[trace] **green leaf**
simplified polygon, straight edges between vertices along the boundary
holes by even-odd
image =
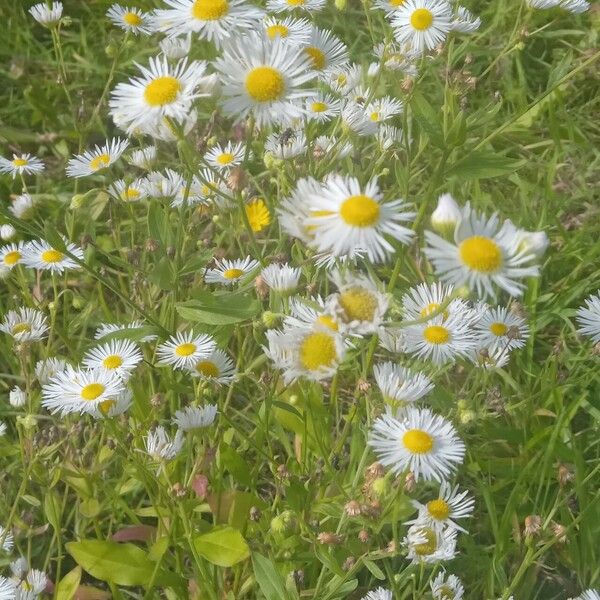
[[[59,500],[55,492],[50,490],[51,491],[46,492],[44,499],[44,513],[47,520],[54,529],[56,531],[60,531],[61,525],[61,519],[62,511]]]
[[[239,294],[217,295],[207,292],[200,292],[195,299],[176,305],[177,312],[186,320],[211,325],[226,325],[251,319],[260,311],[261,306],[259,301],[247,294]]]
[[[71,600],[74,596],[80,583],[82,571],[81,567],[77,566],[60,580],[60,581],[57,585],[55,595],[56,600]]]
[[[426,133],[434,145],[443,148],[444,146],[444,138],[442,128],[441,113],[438,109],[434,109],[422,95],[414,90],[410,104],[414,118],[422,131]]]
[[[273,562],[267,558],[259,554],[252,554],[252,561],[254,574],[257,584],[267,600],[287,600],[289,596],[286,589],[284,580]]]
[[[152,577],[156,566],[143,550],[133,544],[123,544],[99,540],[83,540],[79,542],[71,542],[66,544],[66,549],[76,562],[88,573],[97,579],[124,586],[146,586]],[[159,571],[154,581],[156,585],[177,585],[181,582],[179,577],[165,571]]]
[[[198,553],[211,563],[223,567],[229,567],[248,558],[250,554],[247,543],[238,530],[231,527],[218,527],[209,532],[195,537],[194,541],[194,545]]]
[[[513,159],[502,155],[484,151],[474,151],[461,160],[457,162],[446,170],[446,176],[449,177],[453,176],[459,179],[481,179],[495,177],[504,175],[514,172],[523,166],[526,161]]]
[[[249,487],[252,483],[251,470],[247,463],[235,449],[223,442],[220,446],[219,453],[220,459],[223,466],[234,478],[235,480],[244,485]]]
[[[148,215],[148,229],[150,237],[160,243],[162,248],[166,248],[170,242],[170,231],[169,214],[159,202],[153,201],[149,204]]]
[[[362,561],[367,568],[373,575],[377,579],[383,581],[386,577],[383,571],[372,561],[365,559]]]

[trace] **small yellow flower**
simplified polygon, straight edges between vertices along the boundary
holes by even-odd
[[[271,222],[271,215],[263,199],[255,199],[248,203],[245,208],[247,217],[252,230],[256,233],[261,231],[267,227]]]

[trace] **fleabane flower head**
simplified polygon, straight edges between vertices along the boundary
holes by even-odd
[[[399,365],[389,362],[385,362],[374,366],[374,377],[386,403],[398,408],[409,403],[415,402],[421,399],[430,393],[434,388],[434,384],[424,373],[412,371]]]
[[[222,103],[224,112],[240,121],[252,115],[259,128],[274,124],[286,125],[305,114],[303,103],[306,98],[314,96],[315,91],[301,87],[315,77],[308,67],[309,57],[302,53],[302,50],[278,38],[272,41],[256,35],[249,35],[231,41],[224,49],[222,56],[215,61],[214,66],[219,75],[222,85]]]
[[[303,52],[310,59],[309,63],[310,67],[321,78],[333,70],[342,68],[347,65],[349,58],[348,50],[345,44],[329,30],[323,30],[313,27],[310,36],[304,45]]]
[[[35,368],[35,374],[39,382],[42,386],[49,382],[56,374],[67,369],[68,364],[65,360],[57,357],[48,357],[50,358],[43,359],[37,362]]]
[[[390,411],[375,420],[369,440],[380,462],[391,469],[395,475],[409,470],[414,473],[416,479],[443,481],[449,477],[463,461],[465,453],[465,445],[458,437],[456,431],[450,422],[427,409],[418,409],[409,407],[393,415]]]
[[[68,269],[77,269],[81,268],[77,261],[83,261],[84,255],[82,250],[76,245],[65,240],[65,245],[64,249],[58,249],[48,242],[44,240],[35,240],[25,245],[23,252],[22,262],[27,267],[39,270],[61,273]]]
[[[307,118],[316,121],[320,123],[329,121],[339,115],[341,111],[341,101],[330,94],[319,94],[315,97],[306,101],[306,109],[308,114]]]
[[[126,203],[133,202],[139,202],[148,196],[147,187],[147,181],[143,178],[139,178],[129,183],[122,179],[117,180],[110,185],[108,189],[109,193],[119,200]]]
[[[249,256],[243,259],[227,260],[228,259],[219,260],[215,260],[215,267],[210,269],[206,269],[204,273],[204,278],[207,283],[217,283],[227,285],[232,285],[246,278],[251,273],[256,270],[259,265],[258,261]]]
[[[594,344],[600,343],[600,290],[586,298],[585,304],[578,309],[576,315],[577,324],[579,325],[578,331],[583,335],[590,338]]]
[[[529,328],[525,319],[513,314],[505,307],[498,306],[494,308],[489,308],[483,312],[475,325],[474,329],[479,337],[479,346],[492,351],[498,349],[511,351],[516,348],[523,347],[529,335]]]
[[[502,226],[496,213],[489,218],[472,210],[468,203],[463,209],[462,218],[456,226],[452,243],[429,231],[425,233],[428,246],[425,250],[425,254],[432,263],[437,276],[444,281],[459,286],[466,286],[476,291],[478,295],[495,297],[494,284],[514,296],[520,296],[526,286],[519,280],[528,277],[538,276],[539,268],[530,264],[536,259],[529,249],[521,246],[519,237],[513,224],[507,221]]]
[[[39,310],[28,308],[21,308],[17,310],[12,310],[6,313],[0,325],[0,330],[9,335],[17,342],[27,342],[38,341],[46,337],[49,328],[46,316]]]
[[[284,17],[280,18],[273,16],[267,16],[262,23],[262,27],[265,37],[270,40],[280,39],[290,44],[305,44],[310,37],[312,28],[311,23],[305,19],[301,19],[290,17]]]
[[[459,578],[454,575],[446,575],[445,571],[440,571],[437,575],[430,583],[432,595],[434,600],[462,600],[464,597],[464,588]]]
[[[410,527],[403,541],[408,550],[407,558],[412,560],[413,564],[425,563],[430,564],[450,560],[456,555],[456,541],[457,533],[456,529],[446,528],[448,529],[438,530],[431,527],[426,523],[416,523]]]
[[[414,51],[423,52],[433,49],[445,40],[452,27],[452,6],[445,0],[407,0],[393,13],[392,25],[396,39],[400,44],[409,43]]]
[[[84,356],[82,360],[83,366],[90,369],[101,369],[118,374],[122,379],[127,380],[138,364],[142,361],[143,357],[139,349],[136,344],[129,340],[112,340],[89,350]]]
[[[129,144],[128,140],[123,140],[119,138],[114,138],[105,143],[102,147],[97,145],[94,149],[86,151],[81,155],[76,155],[69,160],[66,170],[67,176],[77,178],[92,175],[107,168],[117,161],[127,148]]]
[[[270,289],[281,294],[290,294],[297,288],[301,273],[301,269],[285,264],[274,263],[266,267],[261,273],[261,277]]]
[[[127,32],[135,34],[148,34],[152,33],[152,28],[150,25],[149,15],[145,13],[138,8],[134,7],[124,7],[118,4],[113,4],[105,15],[118,27]]]
[[[33,600],[38,597],[44,592],[48,582],[47,577],[44,572],[36,569],[29,569],[26,565],[26,572],[22,573],[20,576],[13,579],[15,586],[15,600]]]
[[[264,148],[266,152],[279,159],[286,160],[293,158],[305,153],[307,149],[306,137],[303,131],[299,130],[294,130],[290,128],[278,133],[274,132],[267,137]]]
[[[8,210],[17,218],[26,220],[32,217],[35,203],[32,197],[28,193],[24,193],[17,196],[9,207]]]
[[[153,22],[154,28],[171,36],[179,36],[189,33],[196,34],[200,39],[204,39],[212,42],[219,48],[228,41],[242,37],[244,33],[256,29],[258,23],[264,15],[263,11],[246,0],[165,0],[167,5],[172,8],[154,10]]]
[[[13,179],[18,175],[41,173],[44,169],[44,163],[39,159],[29,154],[13,154],[13,159],[7,159],[3,157],[0,157],[0,173],[7,173],[12,175]]]
[[[462,218],[462,213],[459,206],[450,193],[444,193],[438,199],[438,203],[436,208],[431,215],[431,224],[434,230],[445,237],[450,237],[453,233],[458,223]]]
[[[172,366],[177,369],[187,369],[194,366],[199,361],[205,359],[211,355],[216,345],[214,340],[208,334],[196,334],[192,332],[179,332],[175,335],[170,337],[169,340],[158,346],[156,352],[161,364],[167,364]]]
[[[21,262],[23,255],[23,251],[25,246],[24,242],[17,242],[0,247],[0,265],[5,268],[12,269]]]
[[[234,143],[230,141],[225,145],[217,144],[205,153],[204,159],[209,165],[218,170],[227,170],[239,165],[244,160],[246,145],[242,142],[238,142]]]
[[[465,7],[459,6],[456,11],[451,23],[451,28],[453,31],[457,31],[461,33],[472,33],[478,30],[481,25],[481,19],[475,16],[467,9]]]
[[[24,406],[27,402],[27,393],[20,388],[16,386],[10,390],[9,395],[9,402],[12,407],[18,408]]]
[[[167,121],[183,126],[192,112],[192,104],[198,97],[210,95],[216,79],[213,75],[206,75],[207,64],[203,61],[190,61],[183,59],[174,64],[169,63],[165,56],[150,58],[148,66],[137,65],[141,75],[132,78],[127,82],[119,83],[111,93],[109,104],[111,116],[117,125],[131,134],[138,132],[160,137],[161,127],[168,126]]]
[[[32,6],[29,10],[29,12],[36,21],[42,25],[49,28],[58,24],[61,18],[63,10],[63,4],[60,2],[52,2],[50,6],[44,2],[42,2]]]
[[[164,427],[159,426],[149,432],[145,439],[145,446],[147,454],[154,460],[158,462],[166,461],[174,459],[180,452],[183,447],[185,440],[184,436],[181,430],[177,430],[175,436],[171,437],[167,432]]]
[[[0,238],[4,241],[11,241],[15,239],[18,235],[16,229],[10,224],[2,224],[0,227]]]
[[[311,13],[319,11],[326,5],[326,0],[267,0],[267,6],[266,4],[267,11],[276,13],[296,10]]]
[[[600,600],[600,591],[593,589],[590,589],[586,590],[579,596],[575,599],[573,600]]]
[[[117,332],[132,330],[132,335],[138,330],[147,326],[142,320],[135,320],[128,323],[121,324],[117,323],[102,323],[97,328],[93,338],[98,340]],[[139,338],[141,342],[146,342],[155,340],[158,337],[154,334],[150,334]]]
[[[15,582],[3,576],[0,576],[0,600],[15,600],[17,591]]]
[[[216,405],[209,404],[203,407],[189,406],[175,412],[173,419],[173,423],[181,430],[185,432],[197,429],[205,428],[213,424],[218,411]]]
[[[314,192],[310,193],[305,200],[310,212],[304,225],[313,236],[310,245],[319,252],[326,252],[336,256],[350,255],[357,251],[364,252],[372,262],[384,262],[395,249],[384,236],[388,235],[403,244],[408,244],[415,232],[400,224],[404,222],[410,223],[415,215],[402,200],[384,201],[376,180],[372,180],[363,188],[356,178],[336,174],[328,177]]]
[[[557,7],[563,8],[563,9],[576,14],[582,13],[590,9],[590,3],[586,0],[528,0],[528,5],[534,8],[545,9]]]
[[[363,600],[393,600],[392,592],[381,587],[367,593],[368,594],[361,599]]]
[[[332,309],[331,304],[319,296],[307,299],[295,297],[290,300],[290,314],[285,317],[284,322],[287,327],[294,328],[322,329],[323,328],[336,332],[340,330],[341,324],[338,317],[334,313]]]
[[[159,45],[162,53],[167,59],[175,61],[186,57],[189,55],[191,48],[191,35],[189,32],[187,35],[179,37],[167,37],[160,41]]]
[[[123,380],[117,373],[108,371],[104,369],[81,369],[67,366],[65,370],[57,373],[49,382],[42,387],[42,406],[54,413],[59,413],[63,416],[70,413],[91,414],[99,410],[104,413],[108,412],[118,397],[125,389]]]
[[[154,146],[146,146],[132,151],[130,155],[127,159],[127,162],[141,169],[147,170],[151,170],[157,156],[157,148]]]
[[[0,547],[3,550],[7,553],[11,552],[13,548],[14,544],[14,538],[13,534],[4,527],[0,525],[0,540],[2,540]]]
[[[195,362],[187,368],[188,373],[192,376],[218,385],[231,383],[235,377],[236,371],[235,364],[229,355],[219,348],[215,348],[211,353]]]

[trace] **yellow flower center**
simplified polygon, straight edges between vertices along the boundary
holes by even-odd
[[[326,103],[322,102],[313,102],[311,106],[311,110],[316,113],[318,113],[326,111],[328,107]]]
[[[116,403],[115,401],[111,399],[107,399],[107,400],[100,402],[98,406],[99,409],[103,415],[107,416],[110,410]]]
[[[341,204],[340,213],[342,218],[346,224],[355,227],[372,227],[378,222],[380,214],[380,208],[379,203],[367,195],[359,194],[348,198]]]
[[[487,237],[477,235],[466,239],[459,244],[459,254],[462,261],[466,266],[475,271],[486,274],[496,272],[501,268],[503,260],[502,251],[495,241]]]
[[[437,303],[430,303],[420,311],[420,316],[423,318],[427,317],[440,309],[441,305]],[[444,319],[447,319],[449,314],[448,311],[445,310],[441,313]]]
[[[240,269],[236,268],[232,268],[225,270],[222,274],[225,279],[231,280],[240,278],[244,273],[244,271]]]
[[[192,355],[196,351],[197,347],[194,343],[184,343],[179,345],[175,349],[175,354],[182,357],[186,357]]]
[[[31,332],[32,329],[30,324],[25,322],[21,322],[21,323],[16,324],[12,327],[11,331],[12,335],[18,335],[23,333],[27,333]]]
[[[216,157],[216,162],[221,165],[226,165],[231,163],[234,159],[235,158],[233,154],[228,152],[226,152],[221,154]]]
[[[317,70],[323,70],[326,65],[326,56],[322,50],[316,47],[308,47],[303,50],[308,54],[312,61],[312,67]],[[345,82],[339,81],[341,78],[345,78],[345,76],[341,75],[338,78],[340,85],[344,85]]]
[[[340,294],[339,302],[344,311],[346,321],[366,321],[370,322],[374,320],[376,310],[378,306],[377,297],[370,291],[364,288],[358,287],[353,287]]]
[[[435,519],[441,521],[448,519],[450,512],[450,508],[447,502],[441,498],[434,500],[427,503],[427,509],[429,514]]]
[[[102,154],[90,160],[89,166],[92,171],[97,171],[106,167],[110,164],[110,156],[107,154]]]
[[[227,0],[196,0],[192,7],[192,14],[193,18],[206,21],[217,20],[226,15],[229,11],[229,5]]]
[[[503,323],[497,322],[490,324],[490,330],[494,335],[499,336],[503,336],[507,333],[508,329],[506,325]]]
[[[196,371],[207,377],[218,377],[220,373],[218,368],[214,362],[210,361],[199,361],[196,366]]]
[[[144,98],[147,104],[153,107],[165,106],[174,102],[177,98],[179,93],[182,89],[180,81],[173,76],[167,75],[152,80],[146,87],[144,93]]]
[[[404,4],[405,0],[389,0],[389,3],[391,6],[396,8]]]
[[[443,585],[437,589],[437,592],[440,600],[455,600],[456,596],[455,591],[448,585]]]
[[[346,75],[344,74],[339,74],[337,77],[336,81],[338,85],[343,86],[345,86],[348,80]]]
[[[125,191],[123,200],[136,200],[141,195],[140,191],[134,188],[127,188]]]
[[[310,371],[315,371],[323,367],[331,367],[335,362],[337,355],[336,345],[333,337],[327,333],[321,332],[315,332],[306,336],[300,346],[299,356],[301,365],[306,369]]]
[[[268,36],[271,40],[275,39],[278,36],[282,38],[286,38],[289,34],[289,28],[282,24],[274,24],[266,27],[266,32]]]
[[[423,528],[419,531],[425,539],[424,543],[415,544],[414,549],[415,553],[421,556],[425,556],[433,554],[437,548],[437,538],[435,533],[432,529],[428,528]]]
[[[425,8],[419,8],[414,11],[410,17],[410,21],[413,28],[419,31],[423,31],[429,29],[433,22],[433,15],[431,11]]]
[[[427,454],[433,449],[433,439],[431,435],[425,431],[417,429],[408,430],[403,436],[402,441],[405,448],[412,454]]]
[[[381,113],[378,111],[376,111],[371,113],[370,118],[373,122],[379,122],[381,118]]]
[[[65,255],[59,251],[52,249],[44,251],[41,255],[41,261],[48,263],[56,263],[62,261]]]
[[[105,389],[104,385],[97,383],[91,383],[84,386],[81,390],[80,394],[82,399],[90,401],[96,400],[100,396],[104,393]]]
[[[432,325],[425,328],[423,332],[423,336],[425,340],[431,344],[439,345],[444,344],[448,342],[450,338],[450,334],[448,330],[444,327],[439,325]]]
[[[285,90],[285,81],[281,72],[273,67],[267,66],[260,66],[252,69],[245,78],[245,87],[248,94],[255,102],[271,102],[280,98]]]
[[[105,358],[102,363],[105,368],[110,369],[114,369],[118,368],[122,366],[123,362],[122,358],[118,355],[110,355]]]
[[[301,6],[305,4],[305,0],[287,0],[287,4],[291,6]]]
[[[18,167],[22,167],[27,165],[28,163],[28,161],[24,159],[20,158],[17,158],[12,161],[13,166]]]
[[[334,318],[329,315],[320,315],[316,321],[320,324],[334,331],[338,331],[339,327]]]
[[[139,26],[142,22],[142,18],[137,14],[133,12],[126,12],[123,16],[123,20],[127,25],[134,26]]]
[[[259,232],[269,225],[271,221],[271,217],[268,209],[262,199],[255,200],[247,204],[245,208],[247,217],[253,232]]]
[[[17,263],[20,259],[22,254],[18,251],[14,250],[14,251],[7,252],[4,257],[4,263],[7,265],[13,265]]]

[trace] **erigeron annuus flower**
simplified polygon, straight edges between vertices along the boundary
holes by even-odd
[[[368,114],[365,111],[364,105],[351,100],[346,102],[342,108],[341,116],[343,126],[347,128],[354,133],[362,137],[367,136],[376,135],[379,128],[377,122],[370,119]]]
[[[136,344],[129,340],[112,340],[87,351],[82,360],[83,366],[90,369],[102,369],[116,373],[126,381],[133,371],[144,358]]]
[[[163,173],[156,171],[150,172],[145,179],[145,190],[147,195],[152,198],[165,198],[173,200],[186,186],[186,182],[183,176],[170,168],[166,168]]]
[[[590,338],[594,344],[600,342],[600,289],[594,294],[592,294],[585,299],[585,304],[578,309],[576,313],[576,319],[579,327],[578,332],[581,334]]]
[[[303,49],[304,54],[310,58],[309,66],[320,75],[324,75],[334,69],[339,69],[343,67],[348,63],[349,57],[348,51],[346,45],[329,30],[323,30],[313,27],[310,36]]]
[[[305,153],[307,149],[306,137],[303,131],[290,129],[279,133],[273,133],[268,136],[264,144],[265,151],[279,159],[285,160],[293,158]]]
[[[173,423],[181,430],[185,432],[197,429],[201,429],[212,425],[216,417],[218,410],[216,405],[209,404],[203,407],[189,406],[175,412],[173,419]]]
[[[407,403],[415,402],[421,399],[431,392],[434,388],[434,384],[424,373],[412,371],[394,363],[390,362],[384,362],[374,366],[374,376],[385,402],[394,406],[401,406]]]
[[[48,242],[44,240],[35,240],[28,243],[23,249],[22,261],[24,265],[30,268],[60,273],[68,269],[77,269],[81,268],[78,261],[83,261],[84,256],[82,250],[74,244],[65,240],[65,249],[56,249]]]
[[[86,413],[90,414],[98,410],[105,412],[115,403],[117,397],[124,391],[124,382],[118,374],[102,369],[81,369],[67,366],[65,370],[57,373],[49,382],[42,387],[42,405],[52,413],[58,413],[62,416],[72,413]]]
[[[262,23],[262,28],[266,37],[271,40],[280,39],[293,45],[305,44],[310,38],[312,27],[310,22],[305,19],[301,19],[289,17],[278,18],[274,16],[267,16]]]
[[[457,531],[453,529],[436,530],[426,524],[416,523],[410,527],[403,541],[408,550],[407,556],[414,564],[425,563],[430,564],[450,560],[456,555],[456,543]]]
[[[165,123],[165,119],[182,126],[192,112],[192,104],[197,98],[210,95],[216,79],[213,75],[206,75],[207,63],[203,61],[190,61],[183,59],[174,64],[169,63],[165,56],[150,57],[148,66],[137,65],[141,75],[132,78],[127,82],[119,83],[111,93],[109,104],[111,115],[118,126],[129,133],[140,132],[156,135],[158,128]]]
[[[17,242],[4,246],[0,248],[0,264],[6,268],[11,269],[21,262],[23,256],[24,242]]]
[[[235,376],[236,371],[234,362],[228,354],[221,349],[215,348],[210,354],[195,362],[192,366],[188,367],[188,372],[194,377],[198,377],[205,380],[219,384],[227,384],[232,382]]]
[[[68,364],[63,358],[52,357],[51,357],[37,361],[35,368],[35,374],[41,386],[48,383],[57,373],[63,371],[67,368]]]
[[[228,285],[232,285],[242,280],[256,269],[259,265],[258,261],[248,256],[243,259],[228,260],[226,259],[221,260],[215,259],[215,268],[206,269],[204,273],[204,278],[207,283],[218,283]]]
[[[378,333],[379,341],[379,345],[390,353],[395,354],[406,352],[406,347],[403,330],[402,328],[394,327],[388,327],[382,326]]]
[[[13,407],[18,408],[24,406],[27,402],[27,393],[23,390],[16,386],[10,390],[9,395],[9,404]]]
[[[172,8],[155,10],[153,20],[156,29],[165,33],[170,36],[178,36],[188,33],[196,33],[199,38],[211,41],[219,48],[226,42],[241,37],[245,32],[255,30],[259,21],[263,18],[264,12],[246,0],[165,0],[167,5]]]
[[[191,181],[184,181],[181,186],[177,188],[171,201],[171,206],[176,208],[183,205],[194,206],[201,204],[209,204],[212,197],[213,192],[206,184],[203,178],[194,175]]]
[[[105,15],[118,27],[125,31],[135,34],[141,33],[146,34],[152,33],[149,16],[136,7],[124,7],[118,4],[113,4]]]
[[[165,460],[171,460],[179,454],[185,441],[184,435],[181,430],[177,430],[175,436],[171,437],[167,432],[164,427],[159,426],[149,432],[145,439],[145,445],[146,451],[152,459],[158,462]]]
[[[464,588],[459,578],[454,575],[447,575],[444,571],[440,571],[437,575],[430,583],[433,600],[462,600],[464,597]]]
[[[481,19],[475,16],[467,9],[465,7],[459,6],[456,11],[451,23],[451,30],[460,32],[461,33],[472,33],[478,30],[481,24]]]
[[[373,68],[373,77],[379,70],[380,66],[393,71],[402,71],[406,76],[415,77],[418,73],[415,63],[419,55],[412,50],[411,45],[392,43],[380,43],[374,46],[373,52],[378,61]]]
[[[261,277],[271,290],[284,294],[288,294],[294,291],[297,287],[301,275],[301,271],[298,267],[293,267],[287,264],[282,264],[274,263],[263,269],[261,273]]]
[[[5,552],[10,553],[14,545],[14,538],[13,534],[4,527],[0,525],[0,546]]]
[[[243,142],[232,143],[230,140],[225,147],[220,144],[217,144],[207,151],[204,157],[204,159],[209,165],[218,170],[226,170],[238,165],[244,160],[246,147]]]
[[[222,85],[222,103],[225,114],[235,116],[238,122],[252,114],[259,128],[276,123],[285,125],[302,116],[305,112],[302,104],[305,99],[314,95],[314,91],[301,87],[310,81],[314,76],[307,67],[309,58],[298,48],[279,39],[273,41],[254,35],[233,40],[225,48],[222,55],[215,61],[214,66],[220,77]]]
[[[352,144],[348,141],[342,141],[336,138],[327,136],[318,136],[313,143],[313,155],[319,159],[324,157],[330,159],[340,160],[350,155],[353,149]]]
[[[600,591],[593,589],[590,589],[583,591],[582,594],[575,599],[573,600],[600,600]]]
[[[177,369],[188,369],[194,366],[199,360],[203,360],[211,355],[216,345],[212,337],[206,334],[198,334],[191,331],[187,332],[179,332],[157,347],[156,352],[160,363],[170,365]]]
[[[456,431],[450,422],[426,409],[419,409],[408,407],[395,416],[389,412],[376,419],[368,442],[374,449],[379,461],[385,466],[389,467],[395,475],[407,471],[412,471],[417,480],[421,478],[428,480],[434,479],[440,482],[448,478],[463,461],[465,453],[465,445],[458,437]]]
[[[145,147],[133,150],[127,159],[127,162],[141,169],[150,170],[157,157],[157,148],[154,146],[145,146]]]
[[[297,10],[311,13],[319,11],[326,5],[326,0],[267,0],[267,4],[266,7],[268,12],[283,12]]]
[[[114,182],[109,186],[108,191],[117,199],[124,202],[136,202],[142,200],[148,196],[147,187],[147,181],[143,178],[139,178],[129,183],[124,180],[120,179]]]
[[[290,314],[285,317],[284,322],[287,327],[292,328],[299,328],[318,329],[325,328],[335,332],[339,331],[341,325],[337,316],[333,313],[331,305],[318,295],[317,297],[306,299],[297,297],[291,298],[289,306],[290,310]]]
[[[521,296],[525,286],[519,279],[538,275],[538,267],[529,264],[536,258],[527,249],[518,247],[520,241],[513,224],[508,222],[501,226],[496,212],[489,219],[473,211],[467,203],[462,212],[463,216],[455,228],[454,244],[429,231],[425,233],[428,246],[425,250],[425,254],[432,263],[437,276],[444,281],[459,286],[465,285],[476,291],[479,296],[495,296],[494,284],[498,286],[514,296]]]
[[[15,586],[15,600],[33,600],[44,592],[48,583],[48,579],[44,572],[36,569],[29,569],[26,566],[26,572],[13,579]]]
[[[0,325],[0,330],[13,337],[16,342],[26,342],[39,341],[45,337],[49,329],[47,318],[41,311],[29,308],[21,308],[17,310],[12,310],[6,313]]]
[[[361,599],[363,600],[393,600],[392,592],[381,587],[374,590],[367,593],[368,594]]]
[[[129,141],[118,138],[113,138],[102,146],[96,145],[94,149],[85,151],[82,155],[76,155],[69,160],[66,170],[67,176],[77,178],[92,175],[107,168],[117,161],[129,145]]]
[[[387,12],[389,16],[393,16],[394,12],[396,11],[405,4],[406,0],[375,0],[373,8],[381,9]]]
[[[191,48],[191,35],[189,32],[187,35],[178,37],[166,37],[158,43],[162,53],[167,59],[176,61],[186,57],[189,55]]]
[[[511,350],[517,348],[523,347],[529,335],[529,327],[524,319],[512,313],[505,307],[498,306],[494,308],[489,308],[483,312],[474,327],[475,332],[479,337],[478,341],[480,346],[491,350],[494,349]]]
[[[434,529],[439,530],[447,528],[453,528],[465,532],[467,531],[458,525],[454,520],[467,518],[471,517],[474,507],[474,500],[466,490],[460,490],[458,486],[453,486],[446,481],[442,481],[437,497],[423,504],[415,500],[411,501],[412,505],[418,510],[418,515],[413,521],[407,521],[407,525],[417,523],[426,524]]]
[[[0,173],[7,173],[12,175],[13,179],[18,175],[32,174],[41,173],[44,169],[44,165],[42,161],[28,153],[24,153],[19,155],[13,154],[13,159],[7,159],[3,157],[0,157]]]
[[[434,230],[445,237],[449,237],[454,233],[456,226],[462,218],[462,211],[451,194],[446,193],[439,196],[436,209],[432,212],[431,219],[431,224]]]
[[[403,110],[403,104],[398,100],[388,96],[386,96],[372,101],[363,108],[368,118],[375,123],[382,123],[397,115],[401,114]]]
[[[416,214],[405,210],[408,206],[401,200],[385,202],[375,179],[371,180],[363,189],[356,178],[338,175],[330,175],[319,188],[316,193],[311,193],[306,200],[310,210],[310,215],[306,222],[313,236],[311,245],[320,252],[329,252],[336,257],[349,254],[356,250],[364,251],[368,258],[375,262],[382,262],[395,250],[384,236],[389,235],[402,244],[407,244],[414,235],[413,231],[401,225],[400,222],[410,222]]]
[[[116,396],[108,402],[99,405],[92,409],[89,414],[96,419],[106,419],[121,415],[127,411],[131,406],[133,402],[133,393],[129,388],[125,388]]]
[[[339,115],[341,111],[341,101],[330,94],[319,93],[317,96],[306,101],[307,118],[321,123],[329,121]]]
[[[57,24],[61,19],[63,8],[62,2],[52,2],[49,6],[45,1],[32,6],[29,10],[29,12],[36,21],[46,27],[51,27]]]
[[[586,12],[590,7],[590,3],[586,0],[528,0],[529,5],[534,8],[546,9],[548,8],[559,7],[576,14]]]
[[[15,600],[16,596],[16,590],[15,583],[11,580],[3,576],[0,576],[0,600]]]
[[[402,297],[402,311],[404,319],[411,321],[441,315],[445,321],[452,314],[460,313],[462,318],[471,326],[475,323],[486,307],[473,308],[461,298],[454,297],[455,293],[452,285],[447,285],[437,282],[430,284],[422,283],[410,288]]]
[[[27,193],[23,193],[14,198],[8,209],[16,218],[23,219],[29,219],[33,214],[33,210],[35,202],[31,196]]]
[[[393,13],[392,25],[396,39],[401,44],[410,43],[414,51],[422,52],[433,49],[444,41],[452,26],[452,6],[445,0],[407,0]]]
[[[322,74],[322,80],[335,92],[345,97],[349,95],[360,83],[362,76],[362,70],[359,64],[352,63],[348,63],[333,67]]]
[[[132,334],[136,330],[147,327],[143,321],[139,320],[135,320],[125,324],[111,323],[103,323],[98,326],[94,335],[94,339],[98,340],[117,332],[132,330]],[[141,343],[155,340],[158,337],[154,334],[150,334],[140,338]]]
[[[2,224],[0,227],[0,238],[4,241],[10,241],[14,240],[17,236],[17,232],[13,225],[9,224]]]

